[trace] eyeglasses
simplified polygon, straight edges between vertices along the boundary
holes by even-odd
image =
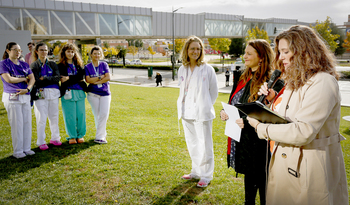
[[[189,48],[189,50],[193,51],[197,50],[195,51],[201,51],[201,48]]]
[[[44,49],[40,49],[37,51],[43,52],[47,52],[49,50]]]
[[[22,52],[22,50],[20,49],[9,49],[16,52]]]

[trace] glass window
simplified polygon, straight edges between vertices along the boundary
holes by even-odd
[[[46,35],[49,33],[48,30],[48,11],[40,10],[36,10],[24,9],[22,10],[23,20],[23,24],[24,30],[30,30],[32,34],[35,34]]]
[[[73,12],[65,12],[55,11],[51,11],[50,13],[52,33],[54,35],[60,34],[69,35],[73,35]]]
[[[99,21],[100,31],[100,35],[116,35],[116,26],[115,19],[116,21],[116,16],[111,14],[99,14]]]
[[[95,35],[96,28],[95,25],[95,14],[93,13],[76,13],[76,18],[75,16],[76,24],[76,34]]]
[[[13,29],[17,30],[21,30],[20,15],[20,10],[18,9],[4,8],[0,8],[0,13],[6,20],[6,21],[1,17],[0,18],[0,30],[13,30]],[[8,21],[8,23],[6,22],[7,21]]]
[[[118,15],[118,35],[134,35],[134,16],[124,15]]]

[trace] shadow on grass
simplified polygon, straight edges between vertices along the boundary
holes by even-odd
[[[197,203],[196,199],[194,198],[206,189],[207,188],[201,188],[197,187],[197,182],[193,181],[187,181],[180,184],[171,191],[169,192],[163,197],[156,200],[152,203],[153,205],[172,204],[190,204]]]
[[[89,148],[89,147],[97,145],[93,140],[91,140],[84,143],[79,144],[69,145],[67,141],[60,146],[54,146],[50,144],[48,150],[42,151],[38,148],[32,149],[35,153],[35,155],[29,156],[19,159],[17,159],[12,156],[6,158],[0,159],[0,165],[1,169],[0,174],[0,180],[4,179],[8,179],[11,175],[19,173],[23,173],[29,170],[34,168],[39,167],[43,164],[58,161],[71,155],[76,154],[84,150]]]
[[[350,128],[346,128],[348,129],[343,130],[343,133],[349,135],[350,135]]]
[[[0,115],[7,115],[6,109],[4,108],[0,108]]]

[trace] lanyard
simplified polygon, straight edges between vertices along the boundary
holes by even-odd
[[[92,62],[92,65],[95,71],[96,76],[98,77],[99,75],[99,62],[97,67],[95,67]]]
[[[77,71],[75,65],[73,64],[68,64],[69,66],[70,71],[71,70],[73,75],[76,75]]]

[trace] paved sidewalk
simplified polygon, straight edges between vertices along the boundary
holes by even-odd
[[[131,69],[111,68],[111,83],[135,86],[152,87],[156,87],[155,79],[156,72],[162,73],[163,81],[163,87],[168,87],[179,88],[177,78],[175,75],[175,79],[173,82],[171,71],[165,70],[153,70],[153,74],[151,79],[148,78],[148,70],[144,69]],[[350,106],[350,81],[339,81],[339,86],[342,98],[341,102],[342,106]],[[225,84],[225,74],[218,71],[217,75],[219,92],[222,93],[230,93],[232,89],[232,73],[230,76],[230,86],[226,87]],[[350,70],[350,67],[337,67],[337,71]]]

